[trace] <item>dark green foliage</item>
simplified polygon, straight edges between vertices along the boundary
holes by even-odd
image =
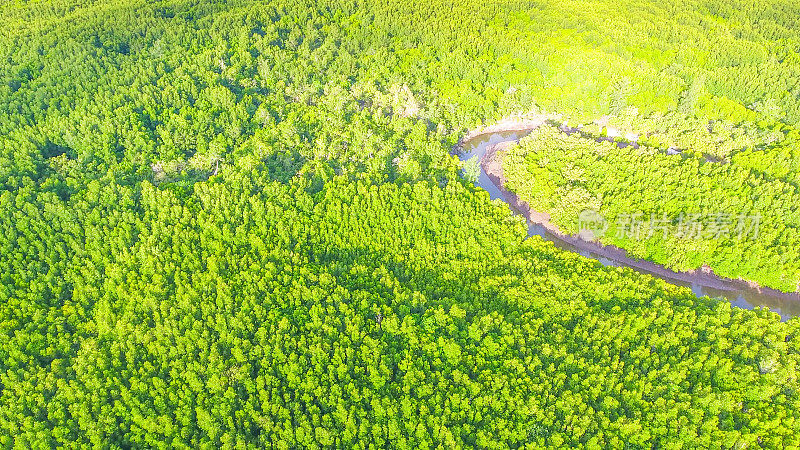
[[[2,207],[14,203],[19,211],[3,221],[3,290],[2,421],[6,443],[30,446],[60,442],[130,446],[357,445],[416,447],[437,444],[513,447],[526,442],[544,445],[601,445],[686,443],[731,446],[761,440],[773,446],[797,445],[797,322],[779,323],[771,312],[739,310],[722,301],[696,300],[688,290],[561,252],[539,239],[525,240],[521,223],[456,182],[442,188],[430,182],[375,185],[334,176],[315,195],[309,195],[310,179],[298,178],[288,185],[270,180],[262,166],[243,174],[228,172],[213,183],[199,183],[183,198],[145,182],[136,190],[96,181],[83,193],[72,197],[69,209],[52,197],[5,193]]]
[[[706,1],[698,11],[675,1],[637,7],[638,15],[624,16],[627,2],[599,2],[596,8],[574,2],[450,2],[49,0],[4,2],[0,7],[0,239],[0,447],[88,446],[121,448],[478,447],[562,446],[609,447],[797,447],[798,443],[798,323],[765,310],[745,311],[630,271],[602,266],[535,238],[526,240],[524,224],[460,178],[460,165],[449,153],[464,129],[521,111],[550,110],[580,119],[617,112],[611,120],[652,126],[654,140],[671,139],[689,129],[693,142],[723,142],[722,156],[784,183],[797,183],[795,7],[780,0],[752,6]],[[732,130],[700,133],[712,117]]]

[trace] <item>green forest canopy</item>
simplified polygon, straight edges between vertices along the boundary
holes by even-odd
[[[791,292],[800,288],[800,210],[800,195],[795,184],[787,180],[771,179],[737,164],[710,160],[703,156],[672,155],[647,146],[619,148],[616,143],[564,133],[551,125],[535,130],[501,156],[508,188],[516,192],[535,210],[550,212],[552,221],[563,230],[573,233],[581,231],[580,215],[585,211],[598,211],[608,223],[600,240],[627,249],[633,256],[658,262],[678,270],[691,270],[707,265],[723,277],[756,281],[761,284]]]
[[[744,446],[791,447],[799,445],[798,320],[783,322],[766,310],[745,311],[625,269],[605,267],[526,235],[523,223],[459,177],[459,163],[448,151],[466,129],[516,113],[548,111],[582,123],[609,114],[611,124],[649,134],[653,142],[686,142],[777,182],[797,186],[798,8],[793,2],[661,1],[528,2],[508,1],[417,2],[73,1],[8,1],[0,6],[0,103],[0,445],[24,448],[65,444],[119,447],[478,446]],[[709,120],[725,133],[702,132]]]

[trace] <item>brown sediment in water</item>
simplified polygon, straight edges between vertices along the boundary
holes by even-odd
[[[515,131],[526,131],[535,129],[549,121],[553,120],[560,116],[544,114],[537,114],[521,117],[507,117],[494,124],[486,126],[482,126],[469,131],[460,139],[453,149],[456,153],[462,148],[465,143],[479,136],[488,134]]]
[[[507,189],[500,156],[505,151],[518,142],[518,140],[509,140],[489,146],[480,162],[481,168],[503,196],[504,201],[521,214],[531,223],[539,225],[547,231],[548,238],[612,261],[667,280],[695,284],[702,287],[728,292],[748,290],[760,294],[786,300],[800,301],[800,292],[784,292],[773,288],[763,287],[753,281],[727,278],[714,274],[713,270],[707,266],[691,271],[675,271],[654,262],[630,257],[623,248],[584,239],[580,236],[564,233],[551,221],[548,213],[534,210],[515,193]],[[481,135],[504,132],[532,130],[546,122],[550,116],[539,116],[535,118],[522,120],[507,120],[492,126],[472,131],[460,140],[456,150],[461,150],[466,142]]]

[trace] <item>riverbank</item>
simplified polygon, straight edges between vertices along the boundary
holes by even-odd
[[[453,150],[459,153],[465,143],[479,136],[488,134],[519,131],[531,131],[550,121],[561,117],[559,115],[545,114],[536,114],[534,115],[515,117],[507,117],[492,125],[478,127],[468,132],[459,139]]]
[[[686,284],[719,291],[735,293],[747,293],[800,303],[800,292],[789,293],[766,287],[744,280],[726,278],[714,274],[710,268],[706,267],[691,271],[675,271],[651,261],[630,257],[624,249],[618,247],[584,239],[580,236],[564,233],[550,221],[550,215],[544,212],[533,210],[513,192],[506,189],[501,160],[502,153],[516,143],[522,135],[544,124],[551,116],[540,116],[521,120],[506,120],[492,126],[479,128],[465,135],[454,150],[459,153],[464,151],[465,144],[484,135],[494,135],[503,133],[518,132],[516,136],[488,145],[480,156],[480,167],[492,185],[487,187],[499,192],[500,196],[512,209],[526,217],[530,224],[534,224],[545,230],[548,239],[572,248],[582,253],[588,253],[595,259],[604,258],[618,265],[630,267],[638,271],[650,274],[676,284]]]

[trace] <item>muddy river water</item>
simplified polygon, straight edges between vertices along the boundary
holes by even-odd
[[[629,258],[619,249],[610,250],[595,243],[582,240],[574,236],[563,235],[549,223],[541,221],[538,214],[527,209],[514,194],[505,190],[500,179],[492,173],[486,173],[487,162],[486,153],[495,151],[500,143],[516,141],[528,134],[531,130],[519,130],[484,133],[470,138],[461,144],[459,156],[463,161],[476,157],[483,162],[476,185],[486,190],[492,199],[501,199],[516,213],[525,215],[528,219],[529,235],[537,235],[552,242],[561,249],[574,252],[599,261],[604,265],[629,267],[637,271],[655,276],[673,284],[689,287],[697,297],[705,296],[728,299],[732,305],[743,308],[766,307],[782,316],[783,320],[800,315],[800,296],[767,289],[752,287],[738,280],[730,280],[697,272],[675,272],[652,262]]]

